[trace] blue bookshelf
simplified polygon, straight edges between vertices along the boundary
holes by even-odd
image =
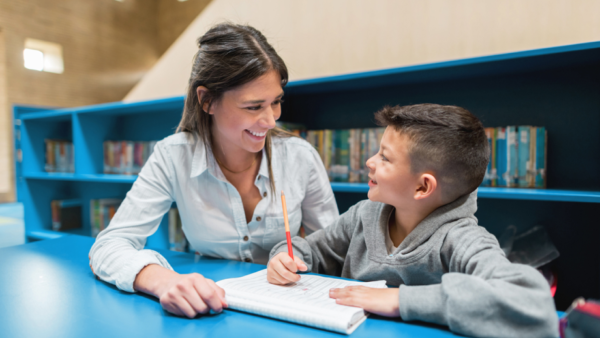
[[[385,105],[402,105],[428,102],[463,106],[479,117],[486,126],[527,125],[544,125],[549,132],[548,145],[548,189],[480,188],[478,217],[480,224],[499,237],[506,225],[516,225],[520,232],[536,225],[544,225],[561,254],[556,266],[559,276],[559,285],[555,299],[560,310],[566,308],[576,296],[600,298],[600,256],[597,251],[600,229],[597,222],[600,198],[600,106],[600,42],[586,43],[381,70],[294,81],[286,86],[282,120],[304,124],[309,129],[375,128],[373,113]],[[66,233],[90,235],[89,200],[100,198],[123,198],[138,176],[108,175],[103,173],[103,142],[107,140],[149,141],[162,139],[175,132],[184,106],[184,96],[164,99],[132,103],[116,102],[83,107],[59,108],[15,105],[14,112],[17,199],[24,205],[26,233],[30,240],[54,238],[65,234],[51,231],[50,203],[52,199],[81,199],[83,206],[83,228]],[[48,173],[44,171],[45,154],[44,139],[66,139],[74,143],[75,173]],[[367,184],[332,182],[332,186],[341,212],[358,201],[366,198]],[[148,239],[147,246],[157,248],[168,248],[168,232],[166,216],[156,233]]]

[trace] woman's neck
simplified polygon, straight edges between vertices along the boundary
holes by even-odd
[[[222,168],[231,173],[237,173],[249,171],[255,165],[261,153],[253,153],[228,142],[220,142],[221,137],[217,133],[213,133],[213,144],[212,151],[215,158]]]

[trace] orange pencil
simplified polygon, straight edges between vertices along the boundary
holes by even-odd
[[[293,259],[293,251],[292,247],[290,231],[288,219],[287,208],[286,203],[285,196],[283,191],[281,191],[281,195],[283,211],[284,219],[285,226],[288,251],[289,256]]]

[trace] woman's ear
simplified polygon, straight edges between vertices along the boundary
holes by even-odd
[[[198,86],[196,90],[199,103],[202,104],[202,99],[208,95],[208,90],[206,87],[202,86]],[[210,101],[205,101],[202,107],[203,112],[207,113],[212,114],[212,113],[208,111],[210,106]]]
[[[434,175],[427,173],[423,173],[419,179],[419,184],[416,191],[414,196],[415,200],[419,200],[424,199],[431,196],[437,189],[437,181]]]

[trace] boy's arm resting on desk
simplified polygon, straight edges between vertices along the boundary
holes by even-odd
[[[292,243],[294,254],[302,259],[307,265],[309,271],[317,273],[340,276],[344,262],[353,233],[359,221],[358,212],[362,202],[352,207],[335,222],[324,229],[315,232],[304,239],[300,237],[293,237]],[[270,259],[279,253],[288,251],[286,241],[283,241],[274,246],[270,254]]]
[[[164,214],[168,211],[173,201],[172,192],[170,167],[172,162],[167,159],[168,155],[162,144],[158,143],[149,159],[110,223],[109,227],[100,233],[90,251],[90,264],[95,275],[107,282],[114,284],[122,291],[135,292],[133,285],[137,275],[146,265],[155,264],[173,270],[164,257],[152,250],[143,249],[146,243],[146,238],[156,231]]]
[[[478,336],[529,337],[558,337],[558,320],[548,284],[541,274],[532,267],[510,263],[500,248],[495,237],[480,227],[466,226],[457,226],[448,233],[442,248],[442,260],[447,263],[449,272],[443,275],[441,284],[414,286],[401,285],[399,297],[400,315],[405,320],[420,320],[449,326],[452,331],[462,334]]]

